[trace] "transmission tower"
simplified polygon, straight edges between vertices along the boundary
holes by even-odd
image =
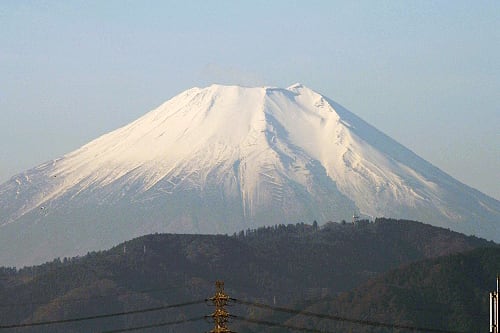
[[[227,326],[228,321],[229,317],[229,313],[225,308],[229,301],[229,297],[224,291],[224,282],[219,280],[216,283],[216,291],[214,296],[209,299],[215,307],[215,311],[210,315],[212,317],[214,324],[214,328],[208,333],[237,333],[230,330]]]

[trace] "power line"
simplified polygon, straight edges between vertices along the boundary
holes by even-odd
[[[175,287],[156,289],[149,289],[134,291],[130,291],[122,293],[115,293],[104,295],[99,295],[91,297],[74,298],[64,299],[55,299],[45,302],[34,302],[14,303],[0,304],[0,308],[5,307],[23,306],[34,305],[42,305],[54,303],[69,303],[83,301],[98,299],[115,296],[122,296],[136,294],[148,293],[155,292],[159,292],[184,288],[184,286]]]
[[[295,330],[314,333],[334,333],[333,331],[329,331],[314,329],[307,328],[290,325],[273,322],[261,320],[252,319],[235,315],[230,316],[237,320],[265,326],[276,327],[286,328],[291,330]]]
[[[386,323],[374,321],[349,318],[333,315],[317,313],[306,311],[274,306],[262,303],[251,302],[233,298],[227,298],[235,303],[293,314],[307,316],[362,325],[382,327],[396,329],[404,329],[414,331],[419,331],[433,333],[464,333],[459,331],[429,328],[425,328],[407,325]],[[56,324],[84,321],[88,320],[105,318],[150,312],[204,303],[209,299],[204,299],[195,301],[136,310],[84,317],[68,319],[27,323],[21,324],[1,325],[0,329],[5,329],[29,327]],[[295,330],[299,330],[308,332],[331,333],[327,331],[321,331],[316,329],[300,327],[267,321],[242,317],[238,316],[228,315],[235,319],[261,325],[281,327]],[[200,320],[206,317],[194,318],[161,323],[138,327],[133,327],[109,331],[105,333],[116,332],[123,332],[158,327],[171,325]]]
[[[136,310],[120,312],[108,314],[91,316],[59,320],[37,322],[27,323],[22,324],[2,325],[1,324],[0,329],[4,329],[17,328],[38,326],[56,324],[75,322],[97,319],[107,318],[132,314],[144,313],[162,310],[181,307],[198,304],[205,303],[205,299],[199,300],[188,302],[176,304]]]
[[[199,317],[181,320],[166,322],[155,324],[154,324],[143,326],[132,327],[120,329],[111,330],[100,332],[103,333],[112,333],[125,332],[144,329],[154,328],[172,325],[180,324],[190,322],[198,321],[206,318],[203,316]]]
[[[464,333],[464,332],[430,328],[425,328],[407,325],[386,323],[368,320],[355,319],[332,315],[316,313],[312,312],[268,305],[267,304],[250,302],[232,298],[230,299],[236,303],[250,306],[268,309],[276,311],[284,312],[292,314],[315,317],[323,319],[327,319],[337,321],[347,322],[361,325],[383,327],[395,329],[405,329],[415,331],[419,331],[433,333]]]

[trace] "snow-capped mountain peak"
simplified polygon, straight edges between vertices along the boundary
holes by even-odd
[[[17,256],[21,262],[30,262],[107,246],[138,235],[151,232],[232,232],[260,225],[314,220],[323,221],[344,219],[356,212],[367,215],[414,219],[493,239],[500,240],[498,223],[500,214],[499,202],[458,182],[326,97],[298,83],[285,89],[272,87],[246,87],[215,85],[205,88],[192,88],[174,97],[130,124],[95,139],[74,152],[14,177],[0,187],[0,253],[0,264],[11,263],[8,258],[13,233],[29,231],[30,241],[48,245],[51,250],[34,259],[29,253]],[[56,246],[49,239],[60,233],[61,240]],[[73,237],[82,238],[75,249]]]

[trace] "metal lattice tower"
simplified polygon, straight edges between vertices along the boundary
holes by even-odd
[[[219,280],[216,283],[216,291],[213,297],[209,299],[215,307],[215,311],[210,315],[213,319],[214,323],[214,329],[211,330],[210,333],[235,333],[228,328],[227,325],[229,317],[229,313],[225,308],[229,301],[229,296],[225,293],[224,288],[224,282]]]

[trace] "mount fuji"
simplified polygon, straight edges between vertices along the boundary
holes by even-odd
[[[461,183],[399,144],[332,100],[300,84],[285,88],[224,86],[216,84],[206,88],[192,88],[178,95],[131,123],[94,140],[73,152],[15,176],[0,186],[0,265],[25,265],[110,247],[122,241],[148,233],[161,232],[184,233],[229,233],[265,225],[346,219],[354,213],[375,216],[411,219],[500,242],[500,202]]]

